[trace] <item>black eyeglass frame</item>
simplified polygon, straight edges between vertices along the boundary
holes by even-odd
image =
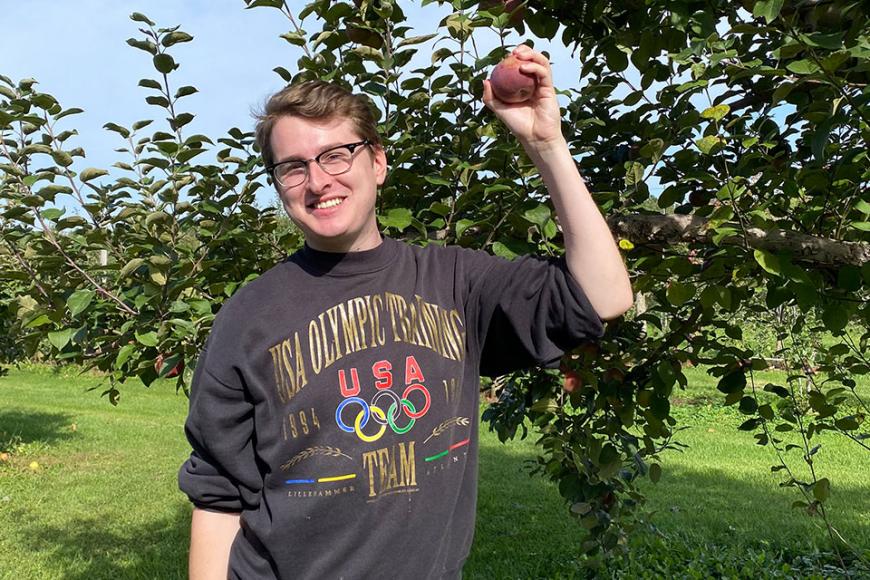
[[[273,164],[266,168],[273,180],[283,187],[294,187],[305,182],[310,176],[309,164],[313,161],[326,173],[332,176],[337,176],[348,172],[353,167],[353,163],[355,159],[355,153],[358,147],[373,145],[372,141],[365,139],[360,141],[346,144],[338,145],[321,152],[316,157],[308,159],[292,159]],[[350,165],[347,168],[337,173],[332,172],[321,164],[320,160],[325,155],[339,149],[348,149],[351,155]],[[302,163],[305,170],[305,174],[303,178],[299,183],[292,186],[288,186],[282,183],[276,176],[275,169],[289,163]]]

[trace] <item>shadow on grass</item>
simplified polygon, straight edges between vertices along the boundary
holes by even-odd
[[[69,439],[76,435],[69,429],[73,419],[71,415],[60,413],[30,412],[12,410],[0,411],[0,448],[11,443],[41,443],[50,444]]]
[[[50,560],[63,566],[63,578],[67,580],[168,579],[187,579],[187,555],[190,525],[190,510],[180,505],[170,517],[154,520],[147,525],[118,532],[119,524],[99,517],[75,519],[63,526],[47,526],[41,522],[27,518],[26,511],[22,513],[22,523],[19,527],[18,541],[25,550],[50,554]]]
[[[774,572],[785,563],[804,572],[828,574],[823,567],[837,563],[821,519],[789,507],[798,492],[764,485],[763,478],[771,476],[763,471],[746,479],[735,478],[718,471],[698,472],[683,469],[668,471],[659,484],[644,487],[651,506],[661,510],[652,521],[665,536],[660,540],[651,532],[638,532],[632,539],[631,559],[608,565],[608,572],[596,574],[583,568],[580,548],[585,532],[571,516],[555,485],[538,476],[530,477],[524,466],[525,458],[506,448],[489,445],[481,448],[478,517],[474,545],[463,575],[466,579],[501,578],[544,578],[635,577],[657,571],[652,577],[670,577],[691,570],[700,577],[715,576],[723,566],[740,576],[741,565],[761,575]],[[847,540],[860,551],[870,549],[870,527],[865,523],[870,512],[870,486],[838,487],[835,483],[831,516]],[[666,546],[668,553],[662,554],[661,546]],[[526,458],[534,458],[530,450]]]
[[[664,533],[677,533],[696,538],[700,541],[736,545],[764,545],[787,551],[797,548],[831,550],[832,544],[823,519],[817,515],[812,516],[804,509],[791,507],[793,502],[804,498],[795,487],[777,487],[780,478],[762,470],[748,474],[746,478],[736,478],[718,469],[695,470],[680,466],[667,469],[658,485],[644,484],[642,491],[649,499],[648,507],[659,511],[652,520]],[[870,485],[844,485],[833,479],[830,499],[826,504],[830,522],[849,541],[861,549],[870,548]]]

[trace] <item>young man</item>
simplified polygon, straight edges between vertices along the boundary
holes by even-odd
[[[458,247],[412,247],[379,235],[374,208],[377,191],[387,174],[387,161],[366,102],[330,84],[315,82],[290,86],[271,98],[257,128],[258,143],[287,213],[305,234],[306,246],[238,292],[220,311],[194,375],[186,432],[194,451],[179,473],[180,486],[194,504],[190,558],[190,578],[453,578],[459,578],[472,541],[476,505],[479,374],[495,375],[537,364],[555,367],[564,351],[601,336],[602,321],[619,316],[630,307],[632,296],[627,274],[610,233],[578,173],[560,129],[560,115],[547,59],[525,45],[514,50],[525,73],[537,76],[538,90],[528,103],[502,104],[486,82],[483,101],[512,130],[540,171],[555,204],[564,233],[566,258],[549,262],[526,257],[512,262]]]

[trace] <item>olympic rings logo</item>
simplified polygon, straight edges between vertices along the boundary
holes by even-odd
[[[388,425],[395,434],[404,434],[411,430],[416,420],[426,415],[431,405],[431,397],[429,392],[423,384],[412,384],[407,387],[401,397],[389,390],[381,390],[368,403],[360,397],[350,397],[343,400],[336,409],[335,418],[339,428],[348,433],[355,433],[362,441],[369,442],[377,441],[385,432]],[[343,412],[349,405],[357,405],[361,408],[350,426],[342,419]],[[416,405],[408,397],[416,391],[422,392],[425,401],[418,412]],[[370,419],[380,425],[379,429],[370,435],[363,432]],[[384,397],[390,398],[388,410],[384,412],[383,407],[379,404]],[[397,422],[401,414],[407,415],[408,419],[407,423],[401,427]]]

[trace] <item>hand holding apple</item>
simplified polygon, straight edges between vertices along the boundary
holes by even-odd
[[[553,84],[551,67],[547,58],[527,45],[521,44],[494,69],[490,79],[484,81],[483,101],[513,133],[529,153],[549,148],[556,144],[564,144],[564,139],[561,130],[561,115]]]

